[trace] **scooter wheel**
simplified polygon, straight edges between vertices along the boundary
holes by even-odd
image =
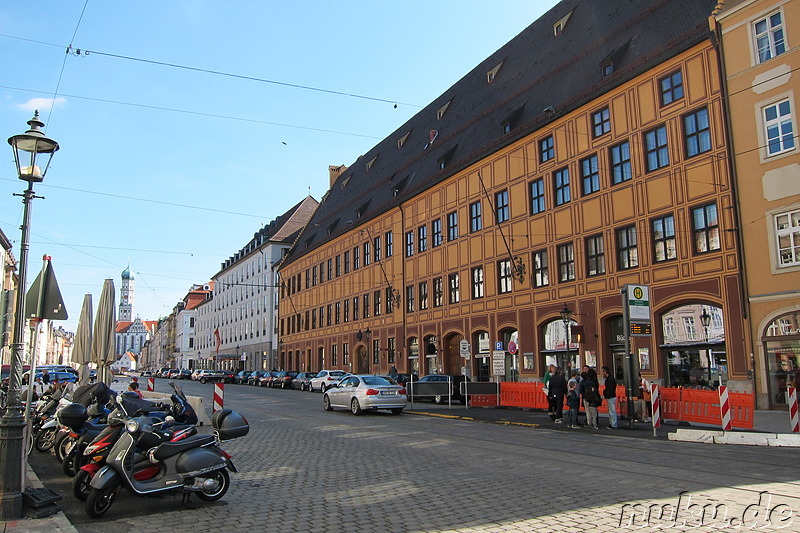
[[[91,484],[92,476],[84,470],[79,470],[73,479],[72,488],[73,495],[80,501],[86,501],[91,490]]]
[[[230,477],[227,470],[221,469],[209,473],[200,479],[211,480],[216,481],[216,488],[207,491],[201,490],[196,493],[199,498],[204,501],[216,501],[223,497],[227,491],[230,485]]]
[[[62,470],[65,475],[69,477],[75,476],[77,472],[76,464],[80,458],[76,450],[73,448],[65,457],[62,463]]]
[[[108,511],[115,500],[121,487],[118,482],[113,485],[102,489],[91,489],[87,497],[85,504],[85,509],[88,515],[93,518],[97,518],[101,517]]]
[[[51,428],[43,429],[37,433],[34,441],[34,445],[37,450],[41,452],[45,452],[50,450],[53,448],[57,430],[56,426]]]
[[[57,435],[54,446],[54,451],[56,458],[59,462],[59,463],[63,463],[64,459],[68,453],[68,449],[72,444],[72,439],[70,438],[68,433],[62,433]]]

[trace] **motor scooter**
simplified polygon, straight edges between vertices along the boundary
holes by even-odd
[[[213,434],[203,436],[197,435],[175,442],[161,442],[157,433],[159,425],[164,424],[145,416],[133,418],[126,422],[125,428],[109,452],[106,465],[99,469],[92,478],[85,508],[88,515],[94,518],[101,517],[108,511],[123,487],[134,495],[149,496],[173,492],[194,493],[203,501],[215,501],[223,497],[230,485],[228,470],[236,472],[231,455],[219,448],[221,441],[241,437],[249,433],[249,425],[244,417],[228,409],[215,412],[212,418]],[[137,460],[137,450],[145,450],[149,465]]]

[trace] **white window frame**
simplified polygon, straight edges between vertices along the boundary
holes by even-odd
[[[754,47],[754,59],[756,64],[760,64],[770,60],[784,53],[789,49],[786,34],[785,17],[782,9],[770,13],[754,21],[751,26],[753,47]],[[769,57],[762,59],[760,51],[759,38],[768,38],[768,49]],[[776,48],[775,34],[781,31],[783,51],[778,52]],[[776,14],[780,15],[780,24],[774,27],[770,27],[770,19]],[[765,22],[767,27],[766,30],[759,33],[756,28],[760,22]]]
[[[789,97],[782,98],[760,106],[760,120],[762,125],[762,129],[764,152],[765,157],[769,158],[781,155],[796,150],[798,141],[793,138],[797,135],[797,130],[792,109],[793,103],[793,99]],[[780,150],[774,152],[770,152],[770,145],[769,128],[776,126],[780,127],[788,122],[790,124],[794,145],[785,149],[783,141],[779,141],[781,146]],[[782,103],[786,103],[790,106],[788,115],[778,116],[774,119],[770,120],[766,119],[766,113],[768,109],[775,108],[778,112]],[[783,137],[781,134],[778,138]]]
[[[772,214],[771,218],[772,220],[773,235],[775,250],[774,255],[777,269],[795,268],[800,267],[800,206],[795,206],[794,209],[780,211]],[[791,242],[794,236],[794,240],[789,244],[789,248],[782,247],[791,251],[796,258],[789,262],[783,262],[781,256],[781,238],[788,238]],[[779,219],[788,218],[789,225],[784,228],[778,228]]]

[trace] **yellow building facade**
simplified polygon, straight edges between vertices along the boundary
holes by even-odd
[[[797,122],[800,87],[797,71],[800,66],[800,1],[745,0],[728,2],[712,21],[712,26],[719,35],[724,58],[727,98],[740,223],[737,228],[743,244],[749,337],[753,340],[748,352],[753,361],[758,408],[785,408],[787,404],[786,386],[800,386],[800,153],[798,149]]]
[[[597,62],[598,85],[565,86],[563,96],[542,89],[540,80],[511,91],[503,103],[488,102],[463,129],[448,135],[445,124],[433,129],[458,99],[460,85],[472,84],[468,76],[375,150],[362,157],[333,181],[329,194],[281,267],[280,335],[282,367],[298,370],[337,368],[360,373],[414,372],[470,375],[473,380],[539,380],[550,363],[570,369],[608,365],[619,378],[626,375],[622,289],[629,284],[649,288],[651,335],[630,337],[631,354],[642,375],[664,385],[711,389],[723,382],[734,390],[751,390],[740,251],[718,53],[706,31],[711,7],[698,18],[705,37],[671,49],[653,44],[651,60],[624,67],[634,45],[625,41]],[[424,156],[410,155],[381,174],[377,165],[390,146],[401,152],[420,131],[419,123],[434,125],[425,129],[419,154],[438,146],[435,169],[420,178]],[[553,38],[579,29],[574,2],[563,2],[535,25],[553,31]],[[492,95],[491,83],[514,74],[499,58],[512,56],[503,50],[477,68]],[[485,116],[495,112],[497,137],[480,142],[481,150],[465,150]],[[392,191],[394,199],[376,199],[381,186]],[[551,69],[578,68],[568,62]],[[645,8],[642,17],[658,16]]]

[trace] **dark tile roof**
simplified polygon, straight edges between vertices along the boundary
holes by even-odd
[[[562,116],[709,37],[708,18],[717,0],[563,0],[517,36],[489,57],[389,136],[362,156],[337,178],[284,262],[288,264],[333,238],[387,211],[503,147],[538,130]],[[614,61],[614,72],[603,77],[600,65],[606,61]],[[561,35],[554,35],[553,25],[569,14]],[[492,83],[487,83],[487,73],[503,62]],[[512,131],[504,135],[502,124],[510,119]],[[437,120],[437,111],[450,102],[442,118]],[[398,148],[398,140],[410,132],[402,147]],[[444,158],[445,168],[439,168]]]

